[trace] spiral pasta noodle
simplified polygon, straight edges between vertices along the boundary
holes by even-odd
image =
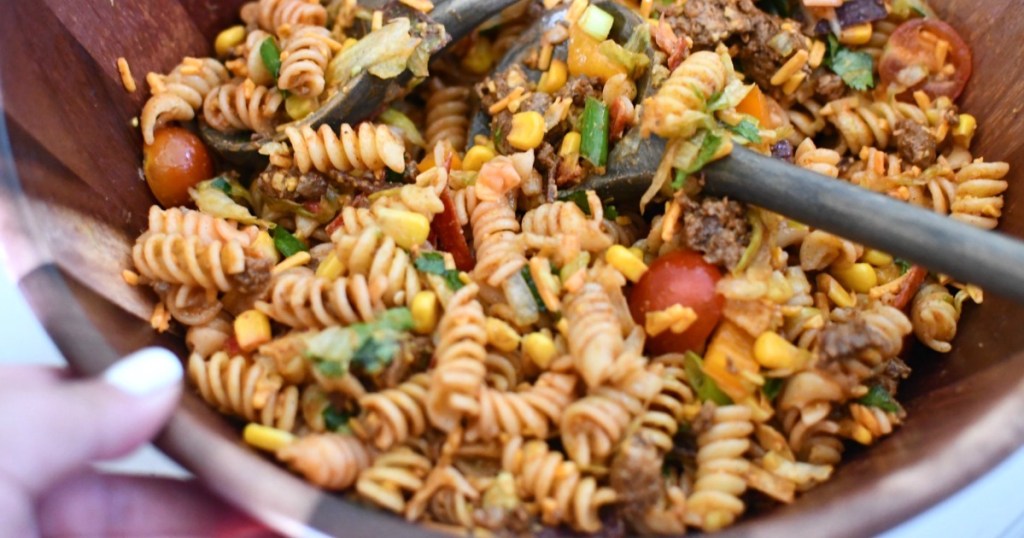
[[[195,112],[202,107],[206,97],[218,87],[229,79],[228,70],[215,58],[188,58],[165,77],[157,75],[150,78],[151,86],[155,80],[157,87],[153,87],[153,94],[146,103],[140,116],[140,126],[144,141],[148,145],[154,143],[154,129],[170,121],[188,121],[194,118]]]
[[[285,386],[282,379],[258,361],[253,361],[242,356],[229,357],[228,353],[216,352],[207,360],[195,353],[190,355],[187,368],[190,381],[195,385],[202,398],[223,412],[290,432],[296,427],[299,410],[299,393],[295,386]]]
[[[1003,193],[1009,186],[1005,178],[1009,170],[1008,164],[1001,162],[986,163],[977,161],[961,168],[956,174],[956,182],[955,197],[951,205],[952,218],[986,229],[994,229],[997,225],[1004,204]]]
[[[535,234],[541,236],[556,236],[564,234],[571,234],[578,238],[583,249],[592,252],[598,252],[608,248],[612,245],[612,238],[602,230],[602,220],[598,218],[591,220],[586,217],[580,207],[573,202],[554,202],[548,204],[544,204],[527,212],[522,219],[521,227],[524,234]]]
[[[549,525],[565,523],[582,532],[595,532],[602,527],[597,513],[601,507],[616,502],[617,493],[609,487],[599,486],[595,478],[585,474],[575,462],[565,460],[562,454],[556,451],[551,451],[545,442],[538,440],[524,442],[522,438],[514,438],[505,445],[503,457],[503,468],[515,476],[518,489],[524,500],[533,500],[540,508],[542,522]]]
[[[526,265],[525,248],[516,236],[520,230],[520,224],[510,203],[504,200],[500,200],[480,202],[474,209],[471,218],[474,245],[477,250],[477,263],[474,269],[474,276],[492,286],[498,286]]]
[[[371,289],[384,285],[382,292],[384,304],[391,306],[403,305],[410,301],[421,289],[419,276],[408,253],[397,245],[393,239],[385,234],[378,227],[369,227],[356,236],[340,236],[335,243],[335,251],[339,260],[346,269],[346,274],[354,276],[361,275],[370,283]]]
[[[386,125],[375,125],[369,122],[360,124],[354,128],[348,124],[342,124],[337,134],[327,125],[323,125],[315,132],[308,124],[297,128],[291,125],[284,130],[290,142],[296,166],[304,173],[314,169],[324,172],[335,170],[346,172],[368,172],[383,173],[386,168],[399,173],[405,170],[405,149],[401,140]]]
[[[928,125],[927,115],[921,109],[912,104],[897,102],[890,103],[882,101],[866,102],[862,97],[851,97],[829,103],[822,111],[836,127],[849,149],[856,155],[865,147],[875,147],[883,150],[889,148],[893,141],[893,132],[900,120],[907,119],[923,125]]]
[[[163,209],[155,205],[150,207],[148,216],[149,232],[165,234],[179,234],[185,236],[196,236],[206,243],[211,243],[219,241],[225,243],[232,242],[248,248],[259,231],[255,226],[241,228],[238,224],[222,218],[216,217],[188,208],[173,208]]]
[[[213,128],[222,132],[253,131],[264,136],[273,135],[278,115],[283,109],[284,97],[278,89],[255,85],[251,79],[241,82],[233,81],[217,87],[206,96],[203,106],[205,121]]]
[[[262,29],[269,32],[276,33],[285,25],[303,25],[324,26],[327,21],[327,9],[319,3],[302,0],[259,0],[257,16],[257,22]]]
[[[846,265],[852,264],[859,258],[863,251],[863,247],[839,237],[820,230],[813,230],[802,240],[800,247],[799,256],[801,269],[805,271],[821,270],[833,264]]]
[[[468,284],[453,295],[438,326],[439,341],[434,354],[435,364],[428,393],[428,415],[432,424],[443,431],[449,432],[455,429],[463,417],[474,417],[480,414],[479,393],[484,384],[487,334],[484,327],[485,319],[482,307],[476,299],[478,288],[475,284]]]
[[[361,471],[356,482],[356,490],[362,498],[390,511],[401,514],[405,512],[409,497],[423,488],[426,476],[434,466],[428,458],[406,446],[400,446],[378,456],[370,467]]]
[[[470,423],[466,431],[467,441],[488,440],[496,439],[502,434],[518,437],[546,439],[553,425],[558,425],[565,410],[574,399],[577,380],[576,375],[551,372],[546,372],[540,376],[534,384],[528,388],[514,392],[485,387],[480,392],[480,413]]]
[[[675,137],[684,138],[691,136],[696,132],[696,125],[689,116],[693,113],[703,111],[708,99],[725,87],[727,80],[727,68],[718,54],[707,51],[700,51],[692,54],[676,68],[655,95],[645,100],[643,117],[641,125],[644,133],[652,133],[665,138]]]
[[[326,489],[339,490],[349,488],[371,464],[372,456],[364,443],[354,436],[331,433],[306,435],[277,451],[277,458],[313,483]]]
[[[380,279],[374,283],[359,273],[350,277],[340,277],[332,281],[316,275],[308,268],[295,268],[273,276],[267,302],[257,302],[257,309],[276,321],[297,329],[311,329],[373,321],[385,309],[383,300],[384,284]]]
[[[743,456],[750,445],[749,437],[753,430],[750,408],[733,405],[715,408],[711,427],[698,436],[697,477],[693,492],[687,500],[688,509],[700,518],[700,527],[707,531],[717,530],[732,523],[745,509],[745,504],[740,497],[747,488],[745,477],[749,463]]]
[[[825,148],[818,149],[813,140],[807,137],[797,148],[795,155],[795,162],[799,166],[817,173],[835,178],[839,177],[839,172],[838,165],[841,159],[840,155],[834,150]]]
[[[920,341],[930,348],[941,353],[949,352],[952,347],[950,343],[955,336],[960,314],[955,305],[954,298],[945,287],[935,282],[928,282],[918,291],[913,300],[911,308],[911,318],[914,332]]]
[[[364,413],[361,420],[374,446],[381,450],[387,450],[406,441],[411,437],[417,438],[423,435],[428,425],[426,414],[427,395],[430,384],[430,374],[419,373],[395,388],[365,395],[358,401]]]
[[[234,285],[229,277],[245,270],[246,260],[241,244],[233,242],[225,243],[218,241],[204,244],[198,236],[185,237],[179,234],[147,233],[138,239],[132,250],[132,258],[136,268],[141,275],[153,280],[230,292]]]
[[[216,290],[182,285],[171,287],[162,297],[165,306],[172,317],[180,323],[187,326],[204,325],[214,320],[222,310],[223,306],[217,296]]]
[[[588,282],[576,292],[567,295],[564,305],[564,314],[568,324],[568,343],[574,366],[589,387],[598,387],[611,376],[614,362],[623,349],[622,327],[616,313],[610,297],[603,287],[596,283]]]
[[[321,26],[301,25],[294,29],[283,43],[282,60],[278,82],[278,87],[305,98],[315,98],[320,96],[326,88],[325,72],[335,49],[340,49],[340,45],[332,38],[329,30]]]
[[[428,151],[443,141],[447,141],[455,151],[463,151],[466,146],[469,128],[470,102],[470,88],[463,86],[451,86],[434,89],[427,101],[426,106],[427,115],[425,135]]]
[[[668,355],[656,358],[653,363],[667,365],[663,372],[661,390],[653,398],[646,409],[639,418],[640,431],[647,441],[654,445],[663,454],[669,452],[673,445],[673,438],[687,415],[686,407],[694,403],[695,396],[687,381],[687,377],[682,365],[683,356]]]

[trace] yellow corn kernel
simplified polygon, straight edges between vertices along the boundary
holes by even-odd
[[[754,344],[753,354],[756,361],[767,369],[796,369],[802,366],[805,357],[805,353],[774,331],[769,331],[759,335]]]
[[[510,145],[514,148],[523,151],[527,151],[539,147],[543,141],[545,130],[545,124],[543,116],[539,112],[533,111],[528,111],[515,114],[512,119],[512,127],[507,139]]]
[[[552,61],[550,67],[541,77],[538,83],[537,90],[543,92],[551,94],[555,93],[563,87],[567,81],[568,70],[565,62],[557,59]]]
[[[236,340],[240,348],[244,351],[250,351],[265,343],[270,341],[272,337],[270,323],[268,317],[263,313],[257,310],[247,310],[238,316],[234,321],[234,331]]]
[[[518,332],[506,322],[497,318],[491,317],[487,317],[485,324],[485,328],[489,344],[498,349],[505,352],[511,352],[518,348],[520,343],[521,338]]]
[[[417,293],[414,297],[410,306],[410,309],[413,320],[413,327],[414,331],[420,334],[428,334],[432,333],[437,324],[438,318],[438,306],[437,295],[432,291],[425,290]]]
[[[340,277],[344,270],[344,265],[339,259],[334,251],[332,251],[321,261],[316,270],[316,276],[332,281]]]
[[[247,444],[259,449],[271,452],[275,452],[280,449],[294,442],[296,437],[289,432],[255,423],[248,423],[243,431],[243,438]]]
[[[648,269],[647,265],[641,260],[636,257],[625,247],[621,245],[614,245],[606,251],[605,259],[610,265],[619,271],[628,279],[633,282],[637,282]]]
[[[965,148],[969,148],[977,127],[977,121],[975,117],[969,114],[961,114],[957,125],[953,131],[954,141]]]
[[[858,424],[853,428],[851,434],[852,438],[859,443],[866,446],[872,444],[873,440],[873,437],[870,431],[862,425]]]
[[[317,108],[315,100],[310,98],[302,97],[298,95],[290,95],[285,102],[285,108],[288,115],[292,120],[300,120],[305,118]]]
[[[464,68],[473,73],[479,75],[484,75],[490,71],[494,63],[495,59],[491,41],[485,37],[478,36],[461,61]]]
[[[358,43],[358,40],[354,38],[348,38],[342,43],[342,47],[339,53],[347,50],[353,46]]]
[[[559,155],[563,157],[568,157],[579,153],[581,144],[581,133],[573,131],[566,134],[563,138],[560,150]]]
[[[649,336],[656,336],[668,330],[676,334],[680,334],[686,331],[697,319],[697,314],[692,308],[683,306],[679,304],[675,304],[670,307],[663,310],[647,312],[645,316],[645,330]]]
[[[275,264],[280,260],[280,255],[275,246],[272,238],[266,230],[261,230],[252,244],[249,248],[256,257],[264,259],[271,259]]]
[[[873,27],[870,21],[856,25],[850,26],[842,30],[839,38],[840,42],[846,45],[863,45],[869,42],[873,33]]]
[[[568,338],[568,323],[564,317],[558,321],[555,325],[555,327],[563,337]]]
[[[244,26],[240,25],[235,25],[220,32],[215,39],[214,45],[215,51],[218,57],[224,57],[229,55],[231,50],[243,42],[246,37],[246,30]]]
[[[311,256],[309,252],[305,251],[301,251],[285,259],[276,265],[272,270],[272,274],[278,274],[293,268],[299,267],[305,265],[311,261]]]
[[[644,253],[642,249],[638,247],[631,247],[627,250],[638,259],[642,261],[644,260]]]
[[[554,342],[550,335],[545,332],[535,332],[529,334],[522,338],[522,347],[523,353],[539,367],[543,369],[547,368],[555,358],[557,354],[557,350]]]
[[[478,172],[484,164],[495,158],[496,154],[494,150],[487,146],[476,145],[468,150],[463,161],[463,170],[474,172]]]
[[[861,260],[875,267],[883,267],[893,263],[893,257],[890,255],[881,251],[872,249],[868,249],[864,253]]]
[[[422,244],[426,241],[430,231],[430,221],[423,215],[409,211],[379,207],[374,210],[378,223],[384,233],[393,239],[401,248],[411,249]]]
[[[844,268],[836,268],[831,271],[833,275],[844,287],[852,290],[858,293],[866,293],[872,288],[878,285],[877,273],[872,265],[865,263],[856,263]]]

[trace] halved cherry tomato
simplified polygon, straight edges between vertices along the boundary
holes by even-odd
[[[899,26],[891,36],[879,61],[879,73],[883,85],[891,85],[908,90],[902,95],[906,96],[920,89],[933,99],[940,96],[956,99],[962,92],[972,72],[972,54],[969,47],[953,27],[937,19],[914,19]],[[939,40],[947,42],[950,48],[943,61],[939,52]],[[926,33],[937,38],[932,40]]]
[[[645,323],[647,313],[663,310],[677,304],[692,308],[697,315],[697,320],[685,331],[678,334],[668,330],[648,340],[648,348],[651,353],[659,354],[691,350],[701,352],[710,334],[718,323],[724,303],[724,298],[716,292],[716,285],[722,275],[716,267],[706,262],[699,253],[691,251],[675,251],[656,259],[633,289],[629,299],[630,310],[635,321],[641,324]]]
[[[192,132],[180,127],[166,127],[156,130],[153,144],[144,146],[144,159],[143,170],[149,187],[162,206],[167,207],[187,204],[190,200],[188,189],[200,182],[211,178],[214,173],[213,163],[203,142]]]

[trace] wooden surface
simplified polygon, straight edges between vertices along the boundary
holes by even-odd
[[[170,70],[183,55],[204,55],[217,29],[232,20],[240,1],[158,0],[7,0],[0,24],[0,89],[7,131],[0,130],[0,232],[11,265],[18,266],[24,292],[65,355],[82,371],[98,372],[119,353],[156,340],[144,321],[153,297],[124,285],[117,274],[127,263],[128,244],[145,224],[145,213],[152,199],[139,174],[141,139],[131,123],[145,99],[145,72]],[[790,506],[755,516],[720,536],[822,535],[855,536],[873,533],[899,522],[969,482],[1024,441],[1024,309],[990,296],[983,307],[968,307],[953,353],[942,357],[918,351],[910,360],[916,372],[900,390],[911,416],[904,427],[869,451],[852,451],[833,479]],[[239,444],[235,428],[189,396],[161,440],[161,444],[222,495],[277,523],[308,520],[327,531],[353,536],[393,536],[419,534],[421,529],[320,493]],[[974,46],[975,72],[964,106],[981,120],[977,151],[989,159],[1010,161],[1014,178],[1024,171],[1024,138],[1019,116],[1024,97],[1024,50],[1017,46],[1024,21],[1018,19],[1024,0],[951,0],[938,7]],[[1002,231],[1024,236],[1023,188],[1011,179]],[[119,55],[127,58],[141,90],[131,95],[122,89],[114,61]],[[15,160],[7,159],[3,146],[8,138]],[[956,256],[957,245],[948,245],[949,256]]]

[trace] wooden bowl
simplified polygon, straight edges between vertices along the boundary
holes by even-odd
[[[156,335],[146,322],[155,298],[146,290],[127,287],[118,275],[129,263],[129,245],[145,226],[147,209],[154,201],[140,173],[141,139],[131,120],[139,113],[146,95],[143,77],[148,71],[167,72],[185,55],[206,55],[215,32],[233,20],[241,1],[163,0],[9,0],[0,19],[0,88],[5,124],[0,126],[0,235],[10,267],[32,307],[74,369],[84,374],[96,374],[122,354],[152,343],[183,350],[178,337]],[[905,426],[870,450],[852,451],[831,480],[793,504],[750,518],[720,536],[830,535],[853,536],[872,534],[897,524],[961,488],[1000,461],[1024,440],[1024,308],[990,295],[982,307],[968,307],[952,354],[940,356],[920,350],[910,360],[915,372],[900,390],[910,416]],[[236,430],[194,396],[187,395],[157,444],[217,493],[283,532],[298,533],[307,525],[331,534],[401,536],[425,532],[392,516],[341,500],[315,489],[242,445]],[[1014,174],[1024,172],[1024,124],[1017,122],[1024,86],[1024,50],[1017,46],[1024,0],[948,0],[938,9],[967,39],[975,53],[975,72],[963,105],[981,120],[977,152],[992,160],[1009,160]],[[1015,185],[1008,193],[1003,231],[1024,236],[1024,188]],[[122,55],[128,60],[141,89],[130,95],[122,87],[114,60]]]

